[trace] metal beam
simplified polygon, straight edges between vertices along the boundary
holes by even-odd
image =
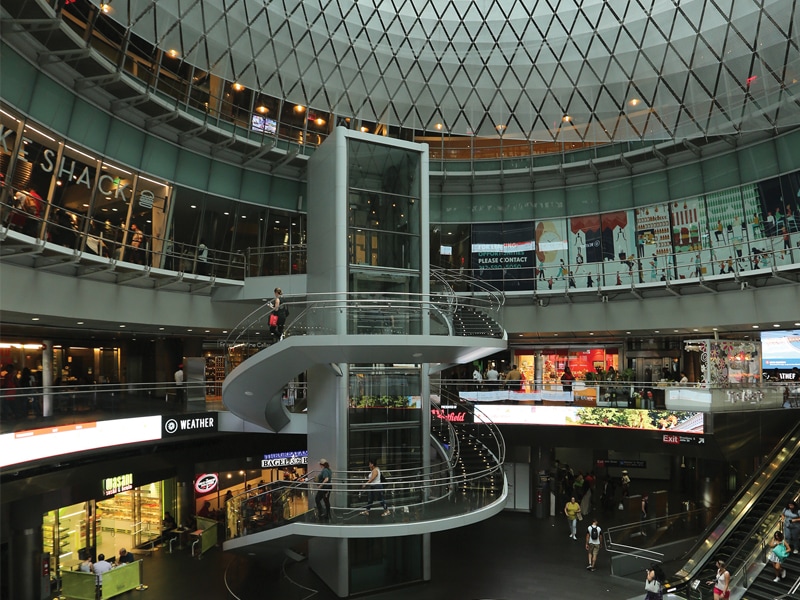
[[[118,275],[116,282],[117,284],[121,284],[128,283],[138,280],[148,278],[150,277],[150,267],[143,267],[143,270]]]
[[[81,255],[77,254],[73,256],[47,257],[40,257],[34,260],[34,268],[38,270],[48,270],[67,265],[78,263]]]
[[[76,91],[80,91],[94,85],[102,87],[109,83],[113,83],[119,81],[121,77],[119,72],[115,72],[96,76],[79,78],[75,80],[74,87]]]
[[[180,134],[178,139],[181,144],[184,144],[188,140],[196,137],[208,131],[208,124],[204,123],[198,127],[197,127],[186,132]]]
[[[254,161],[258,159],[269,152],[276,147],[276,142],[274,139],[271,144],[264,144],[257,150],[250,154],[246,156],[243,162],[243,166],[247,166]]]
[[[175,109],[174,111],[166,113],[165,114],[150,118],[145,121],[145,128],[149,130],[162,124],[165,124],[174,120],[180,117],[181,113]]]
[[[212,276],[210,281],[201,283],[195,286],[195,285],[190,286],[190,293],[197,293],[213,287],[215,286],[216,276]]]
[[[294,148],[286,154],[282,159],[272,165],[269,170],[273,172],[292,160],[299,154],[299,149]]]
[[[94,274],[111,271],[116,268],[117,261],[114,259],[109,259],[108,264],[102,265],[87,265],[79,267],[76,276],[79,277],[86,277]]]

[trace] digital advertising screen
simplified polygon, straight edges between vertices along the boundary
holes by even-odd
[[[773,369],[790,369],[796,367],[800,367],[800,330],[783,330],[781,331],[766,331],[761,333],[762,355],[762,369],[765,371]]]

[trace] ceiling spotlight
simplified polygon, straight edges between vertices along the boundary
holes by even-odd
[[[637,98],[633,98],[627,103],[632,107],[636,107],[641,101]]]
[[[502,134],[507,128],[507,125],[503,124],[499,124],[495,126],[495,128],[498,132]]]
[[[562,118],[562,121],[566,123],[568,123],[572,121],[572,117],[568,115],[564,115]]]
[[[235,83],[233,83],[232,87],[234,91],[242,91],[244,88],[245,87],[241,84],[237,82]]]
[[[263,105],[260,105],[256,107],[256,111],[261,114],[267,114],[269,111],[268,107],[267,107]]]
[[[294,112],[298,113],[302,113],[306,110],[304,106],[300,105],[295,105],[294,110]]]

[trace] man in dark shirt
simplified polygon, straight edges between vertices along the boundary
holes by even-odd
[[[134,562],[134,557],[130,552],[129,554],[125,548],[121,548],[119,552],[119,557],[116,563],[120,565],[125,564]]]

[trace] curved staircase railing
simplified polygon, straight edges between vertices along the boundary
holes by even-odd
[[[387,477],[384,493],[389,510],[386,516],[378,504],[369,515],[363,514],[368,500],[364,485],[367,475],[366,470],[348,471],[335,470],[331,484],[331,519],[322,520],[317,517],[314,500],[320,485],[315,482],[318,471],[310,471],[302,480],[270,482],[234,497],[226,505],[226,523],[229,538],[243,537],[297,523],[316,525],[314,535],[321,535],[320,528],[336,524],[338,535],[342,535],[340,526],[367,526],[403,523],[431,523],[431,530],[436,530],[435,523],[481,511],[494,514],[503,508],[507,491],[502,467],[505,454],[505,445],[497,427],[466,404],[462,404],[457,413],[434,397],[431,402],[432,412],[431,441],[437,460],[428,467],[384,467],[383,472]],[[278,531],[271,539],[282,537]],[[286,531],[286,536],[298,533]],[[403,534],[402,528],[396,534]]]
[[[284,323],[276,327],[269,324],[273,309],[266,303],[256,308],[231,330],[225,342],[230,363],[229,371],[252,355],[285,337],[340,334],[351,335],[422,335],[505,339],[505,331],[498,321],[499,301],[496,296],[457,297],[446,293],[434,293],[423,295],[383,293],[377,296],[345,292],[339,293],[310,294],[299,301],[286,296],[281,303],[290,311]]]

